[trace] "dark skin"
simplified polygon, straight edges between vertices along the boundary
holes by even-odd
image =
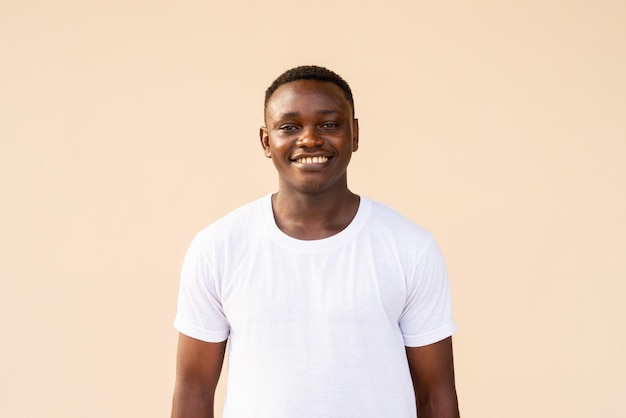
[[[269,100],[265,115],[265,126],[260,129],[260,140],[265,156],[272,159],[279,175],[279,188],[272,198],[274,217],[279,228],[288,235],[303,240],[321,239],[334,235],[344,229],[354,217],[359,207],[359,197],[349,190],[347,184],[347,169],[352,153],[358,149],[358,122],[353,115],[353,109],[339,88],[332,83],[309,80],[300,80],[280,86]],[[226,342],[206,343],[181,334],[178,345],[177,369],[172,418],[213,417],[214,396],[223,361]],[[407,347],[406,352],[420,418],[459,418],[455,386],[451,337],[442,341],[422,347]]]
[[[358,121],[352,117],[352,108],[340,89],[332,83],[306,80],[286,84],[278,88],[268,103],[265,115],[266,126],[260,129],[260,140],[266,157],[271,158],[279,174],[279,190],[273,197],[274,216],[279,228],[292,237],[305,240],[326,238],[343,230],[355,216],[359,205],[359,197],[349,190],[347,184],[347,169],[352,153],[358,149]],[[298,158],[309,157],[324,157],[326,161],[307,164],[298,162]]]
[[[179,335],[176,368],[176,378],[171,418],[214,418],[214,399],[215,391],[219,378],[225,354],[226,341],[218,343],[205,342],[180,334]]]
[[[407,357],[415,392],[418,417],[423,418],[439,417],[452,418],[459,418],[458,403],[455,386],[452,343],[453,338],[449,337],[439,342],[421,347],[406,347]]]

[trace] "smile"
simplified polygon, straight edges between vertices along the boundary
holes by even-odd
[[[295,160],[297,163],[304,164],[311,164],[324,163],[328,161],[328,157],[324,156],[315,156],[313,157],[304,157],[298,158]]]

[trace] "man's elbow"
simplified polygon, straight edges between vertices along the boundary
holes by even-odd
[[[450,390],[442,393],[427,393],[420,395],[417,402],[418,406],[418,418],[460,418],[457,395],[455,390]]]

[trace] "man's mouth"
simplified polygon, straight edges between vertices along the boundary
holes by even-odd
[[[316,156],[312,157],[301,157],[296,159],[295,162],[302,164],[312,164],[323,163],[327,162],[329,158],[325,156]]]

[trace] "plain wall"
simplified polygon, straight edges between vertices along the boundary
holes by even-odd
[[[258,138],[264,90],[281,71],[300,64],[322,64],[344,76],[353,87],[362,139],[348,174],[352,190],[396,208],[435,235],[448,260],[458,331],[454,338],[458,390],[463,418],[508,417],[626,417],[626,336],[624,332],[626,279],[626,3],[619,1],[485,1],[459,2],[369,1],[267,2],[71,1],[4,1],[0,2],[0,319],[1,338],[0,409],[1,417],[169,417],[177,333],[173,328],[180,266],[188,244],[198,230],[241,204],[275,190],[276,176],[271,162],[263,157]]]

